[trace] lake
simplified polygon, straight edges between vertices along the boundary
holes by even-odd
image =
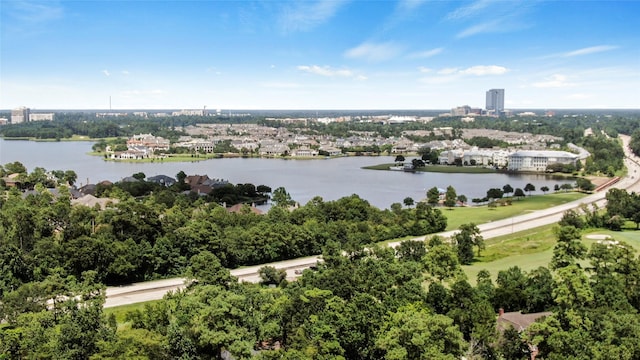
[[[417,200],[425,199],[428,188],[436,187],[445,188],[450,185],[456,189],[458,195],[465,194],[469,200],[484,197],[489,188],[501,188],[508,183],[514,188],[524,188],[527,183],[532,183],[540,194],[540,187],[547,185],[552,190],[555,184],[574,183],[573,180],[552,177],[542,174],[455,174],[365,170],[360,167],[392,162],[395,157],[386,156],[374,157],[349,157],[333,159],[301,160],[242,158],[216,159],[197,162],[133,163],[106,161],[101,157],[87,155],[91,150],[92,142],[40,142],[0,139],[0,164],[20,161],[31,172],[36,166],[51,170],[73,170],[78,174],[77,186],[107,180],[115,182],[140,171],[148,177],[162,174],[174,177],[178,172],[183,171],[188,175],[207,175],[211,178],[221,178],[233,183],[252,183],[256,185],[266,185],[272,188],[285,187],[293,199],[304,204],[315,196],[321,196],[325,201],[334,200],[353,194],[357,194],[379,208],[387,208],[394,202],[402,203],[407,196]]]

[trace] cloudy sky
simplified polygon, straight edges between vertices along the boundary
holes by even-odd
[[[108,109],[110,97],[113,109],[248,109],[445,109],[462,105],[484,107],[485,91],[492,88],[505,88],[507,109],[613,108],[640,108],[640,1],[535,1],[486,0],[470,1],[380,0],[278,1],[23,1],[1,0],[0,5],[0,110],[23,106],[35,109]]]

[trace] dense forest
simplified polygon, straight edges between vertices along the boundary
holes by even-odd
[[[276,269],[264,267],[262,284],[237,283],[212,252],[202,251],[191,258],[185,272],[194,282],[184,290],[167,295],[164,299],[128,313],[126,326],[119,326],[114,316],[106,316],[101,307],[104,297],[94,271],[86,271],[80,277],[64,276],[57,269],[43,281],[25,284],[2,296],[2,315],[5,320],[0,333],[0,350],[5,358],[70,359],[223,359],[231,355],[237,359],[472,359],[529,359],[534,344],[540,359],[639,359],[637,340],[640,335],[640,260],[631,247],[623,242],[595,244],[588,250],[582,243],[580,229],[564,223],[556,229],[557,242],[550,265],[526,272],[515,266],[497,273],[495,280],[488,271],[480,271],[474,285],[462,272],[456,254],[456,245],[446,243],[436,236],[428,242],[405,241],[396,249],[372,246],[343,250],[337,242],[328,243],[323,252],[323,262],[307,271],[295,282],[288,282]],[[513,328],[497,331],[496,320],[498,310],[529,312],[549,311],[523,332]],[[45,299],[54,299],[45,310]]]
[[[356,195],[333,201],[324,201],[318,196],[303,206],[288,210],[292,202],[284,188],[273,190],[272,199],[276,206],[263,216],[254,214],[248,209],[238,214],[229,212],[220,203],[247,191],[270,190],[248,184],[222,187],[205,196],[179,193],[168,189],[146,192],[148,182],[127,182],[97,187],[97,195],[114,200],[105,208],[70,205],[68,188],[61,186],[56,196],[39,183],[28,195],[13,187],[6,191],[6,196],[0,199],[0,246],[2,250],[0,263],[10,264],[0,276],[0,295],[25,283],[44,280],[54,268],[66,275],[79,276],[87,270],[97,271],[97,280],[109,284],[114,284],[159,278],[183,273],[191,257],[203,251],[215,252],[224,267],[232,268],[317,254],[332,240],[346,249],[411,235],[422,235],[445,230],[447,222],[442,212],[423,203],[411,208],[378,209]],[[12,171],[15,164],[8,164]]]
[[[247,211],[234,214],[207,198],[176,194],[169,202],[160,191],[136,198],[119,186],[102,189],[101,195],[117,200],[104,208],[71,205],[64,185],[55,196],[39,182],[28,195],[12,187],[0,201],[0,359],[212,359],[233,358],[284,359],[460,359],[528,359],[533,348],[539,350],[538,359],[639,359],[637,340],[640,334],[640,259],[630,245],[613,241],[596,243],[588,250],[581,240],[581,231],[586,228],[622,229],[626,221],[640,222],[640,196],[621,190],[609,190],[607,208],[566,212],[555,231],[557,242],[549,265],[527,272],[516,266],[492,274],[482,270],[476,279],[467,279],[460,266],[471,263],[485,245],[475,224],[464,224],[451,241],[435,236],[427,241],[405,241],[395,249],[377,246],[376,242],[412,235],[422,235],[445,230],[446,219],[440,210],[423,203],[405,208],[399,205],[383,211],[355,195],[329,202],[317,197],[302,207],[290,208],[291,199],[283,188],[273,192],[277,204],[264,216]],[[185,276],[192,281],[186,289],[126,315],[120,322],[103,312],[104,286],[170,276]],[[237,283],[227,269],[313,254],[322,254],[323,261],[293,282],[286,281],[284,272],[266,266],[261,269],[262,284]],[[498,309],[528,313],[551,312],[525,330],[496,328]],[[73,172],[57,171],[61,183],[73,179]],[[4,165],[3,172],[21,170],[17,163]]]

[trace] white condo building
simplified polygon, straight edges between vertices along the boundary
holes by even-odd
[[[578,155],[563,151],[541,151],[522,150],[512,153],[508,158],[508,170],[515,171],[529,171],[544,172],[549,165],[558,163],[563,164],[575,164],[578,159]]]

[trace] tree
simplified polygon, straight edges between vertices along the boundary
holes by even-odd
[[[446,190],[445,196],[444,205],[450,208],[454,207],[456,203],[457,195],[455,190],[452,186],[448,186]]]
[[[284,187],[278,187],[273,191],[272,200],[278,208],[279,207],[286,207],[294,204],[294,203],[290,195],[286,190]]]
[[[436,187],[431,187],[427,192],[427,203],[432,206],[434,206],[438,204],[440,197],[440,192],[438,188]]]
[[[271,193],[272,189],[268,186],[264,185],[259,185],[256,187],[256,191],[259,193],[264,194]]]
[[[411,207],[415,203],[412,197],[406,197],[403,201],[404,205],[408,207]]]
[[[518,266],[513,266],[505,270],[499,271],[497,275],[494,304],[497,308],[502,308],[507,311],[514,311],[524,309],[526,304],[525,291],[527,283],[526,273]]]
[[[589,283],[589,281],[583,270],[576,264],[572,264],[557,270],[558,275],[553,292],[554,300],[563,310],[574,309],[578,310],[589,306],[590,302],[594,300],[594,295]]]
[[[271,266],[263,266],[257,271],[261,279],[260,283],[264,285],[279,285],[285,281],[286,281],[287,272],[283,269],[277,269]]]
[[[541,192],[542,190],[544,194],[549,191],[549,187],[547,186],[543,186],[540,188]]]
[[[422,160],[425,161],[429,161],[430,159],[431,152],[431,148],[427,146],[422,146],[424,147],[419,148],[417,152],[421,157]]]
[[[185,172],[181,170],[181,171],[177,173],[176,178],[177,182],[180,183],[184,183],[187,176]]]
[[[528,192],[530,196],[530,192],[532,191],[535,191],[536,189],[536,188],[533,184],[529,183],[527,183],[524,188],[524,191]]]
[[[520,188],[516,188],[513,196],[517,198],[523,198],[525,196],[524,191]]]
[[[526,300],[526,312],[542,312],[552,307],[554,303],[553,300],[552,292],[554,285],[552,272],[548,268],[544,267],[539,267],[529,272],[527,276],[526,287],[524,291],[524,297]]]
[[[420,159],[412,159],[412,169],[415,169],[424,167],[425,165],[424,161]]]
[[[467,203],[468,200],[466,196],[464,195],[458,195],[457,200],[462,203],[464,204]]]
[[[587,252],[587,248],[581,241],[581,235],[580,230],[572,226],[563,226],[555,228],[557,242],[553,250],[553,255],[549,267],[553,270],[557,270],[572,265],[578,266],[577,261],[585,258]]]
[[[429,248],[426,255],[423,258],[424,267],[427,273],[441,282],[446,279],[458,277],[463,275],[458,258],[452,247],[446,244],[441,244]]]
[[[146,177],[146,176],[143,172],[139,172],[132,175],[132,177],[136,179],[141,181],[145,179]]]
[[[198,284],[203,285],[215,285],[227,288],[236,280],[232,277],[228,269],[222,267],[219,260],[215,255],[208,251],[202,251],[190,259],[190,264],[186,272],[188,279],[193,281]]]
[[[405,157],[401,154],[396,156],[394,162],[399,163],[403,163],[405,161]]]
[[[589,179],[583,178],[577,178],[576,181],[576,187],[584,191],[592,191],[595,187],[595,186]]]
[[[487,198],[492,199],[498,199],[502,198],[504,193],[503,190],[502,190],[498,188],[492,188],[487,191]]]
[[[498,346],[499,351],[504,359],[515,360],[528,360],[531,358],[529,345],[527,343],[522,337],[519,331],[510,326],[502,333]]]
[[[584,229],[586,224],[584,220],[576,210],[570,209],[563,213],[562,219],[558,222],[558,225],[563,226],[572,226],[578,229]]]
[[[470,223],[461,225],[459,229],[460,231],[456,233],[452,237],[455,243],[460,263],[464,265],[470,265],[474,257],[473,252],[473,248],[475,245],[478,249],[478,257],[480,254],[480,250],[485,248],[484,241],[476,224]]]
[[[465,343],[460,332],[451,319],[443,315],[434,315],[416,305],[408,305],[400,308],[395,312],[391,313],[389,317],[385,322],[376,341],[376,347],[383,351],[385,359],[394,360],[410,360],[431,359],[440,360],[460,358],[465,347]]]
[[[502,187],[504,193],[507,194],[513,193],[514,189],[513,188],[510,184],[507,184]]]
[[[396,255],[400,260],[407,261],[413,261],[420,262],[427,252],[426,247],[424,241],[409,240],[405,240],[400,243],[395,249]]]

